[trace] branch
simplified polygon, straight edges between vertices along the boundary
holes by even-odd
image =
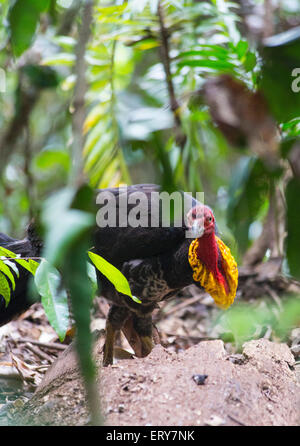
[[[243,258],[243,266],[254,266],[262,262],[267,250],[270,249],[270,258],[283,258],[283,247],[285,236],[285,210],[282,195],[281,197],[279,186],[276,187],[274,183],[270,185],[269,209],[263,225],[263,229],[261,234],[247,251]]]
[[[91,28],[93,17],[93,0],[85,0],[82,15],[82,21],[79,32],[79,36],[76,51],[76,57],[75,70],[76,80],[73,103],[74,107],[74,112],[72,121],[73,137],[73,167],[70,179],[71,186],[75,187],[79,187],[83,181],[83,164],[82,153],[84,144],[83,127],[85,116],[85,97],[87,86],[85,76],[86,69],[85,56],[86,47],[91,34]],[[91,357],[83,357],[82,352],[82,339],[79,340],[79,334],[77,333],[76,349],[85,386],[87,399],[90,409],[92,425],[101,425],[102,421],[99,396],[96,381],[91,371],[94,367],[94,363]],[[78,302],[75,298],[77,293],[71,293],[73,311],[75,322],[79,328],[78,319]],[[70,272],[68,269],[67,280],[71,281]],[[84,347],[89,350],[90,346],[87,345]]]
[[[40,96],[40,90],[32,86],[28,87],[24,81],[23,83],[23,76],[21,70],[19,72],[19,79],[16,94],[16,108],[15,113],[7,129],[0,140],[0,152],[1,156],[0,171],[0,175],[1,175],[8,162],[12,152],[14,151],[15,145],[24,128],[28,127],[29,119],[32,111]]]
[[[300,179],[300,143],[298,142],[297,141],[291,149],[288,155],[288,160],[293,174],[296,179],[297,177],[299,181]]]
[[[64,14],[59,28],[57,32],[57,35],[69,35],[72,29],[73,24],[78,13],[81,5],[81,0],[73,0],[72,4],[71,5]]]
[[[31,114],[40,97],[41,89],[27,83],[23,78],[22,68],[23,64],[19,66],[18,85],[16,91],[16,100],[15,113],[7,128],[0,139],[0,153],[1,157],[0,170],[0,176],[2,175],[3,171],[7,164],[11,155],[14,151],[18,140],[22,134],[23,129],[28,127]],[[81,0],[74,0],[72,4],[63,17],[61,25],[56,33],[56,35],[64,34],[65,35],[70,33],[74,22],[81,4]],[[26,65],[38,64],[42,56],[33,49],[29,49],[26,53]]]
[[[90,37],[92,20],[93,0],[85,0],[85,3],[83,11],[82,22],[80,29],[78,42],[76,50],[76,59],[75,68],[76,82],[74,92],[74,97],[73,102],[74,110],[72,122],[73,136],[73,170],[71,173],[70,181],[72,185],[80,184],[83,180],[83,165],[82,154],[84,143],[83,128],[85,117],[85,96],[87,88],[85,76],[86,67],[85,60],[85,53],[87,44]]]
[[[161,39],[160,52],[161,60],[163,65],[165,74],[170,103],[170,105],[174,118],[176,141],[182,150],[186,141],[186,136],[182,129],[182,124],[179,110],[180,110],[179,104],[176,97],[175,90],[172,78],[171,69],[171,63],[169,53],[169,34],[164,22],[164,15],[163,8],[160,1],[159,3],[157,12],[159,21],[160,31],[160,41]]]

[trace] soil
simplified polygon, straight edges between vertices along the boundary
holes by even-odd
[[[213,425],[270,425],[287,426],[300,424],[300,385],[295,368],[295,360],[287,345],[271,342],[265,339],[247,342],[244,346],[243,354],[231,355],[227,353],[221,340],[204,341],[180,353],[171,352],[158,344],[148,357],[122,360],[111,366],[105,368],[99,367],[98,385],[102,398],[102,409],[106,426],[124,426],[143,425],[150,426]],[[90,421],[85,401],[83,386],[72,347],[69,347],[58,359],[48,371],[31,400],[25,404],[13,421],[14,424],[45,425],[87,425]],[[101,338],[96,344],[95,351],[98,363],[101,359],[100,351],[102,344]]]
[[[134,358],[125,337],[121,335],[118,341],[117,359],[113,366],[101,368],[103,337],[103,330],[108,309],[108,303],[101,297],[95,299],[91,327],[98,334],[94,349],[94,355],[98,368],[98,386],[101,399],[104,424],[111,426],[140,426],[265,425],[292,426],[300,424],[300,327],[295,325],[285,337],[285,343],[280,343],[276,333],[271,326],[256,322],[255,330],[249,339],[255,339],[244,343],[242,349],[233,342],[223,342],[219,337],[228,338],[227,328],[218,323],[221,314],[209,296],[191,287],[170,301],[164,303],[154,315],[153,319],[159,330],[163,346],[158,344],[147,358]],[[90,425],[91,421],[85,398],[85,392],[71,338],[67,336],[64,343],[60,343],[54,330],[50,327],[41,304],[34,304],[29,310],[16,320],[0,328],[0,425]],[[256,273],[255,280],[253,271],[241,273],[241,284],[238,299],[243,299],[256,308],[272,306],[274,314],[279,321],[282,313],[281,292],[286,292],[286,283],[264,269]],[[295,295],[299,296],[299,284],[290,283],[289,287],[296,287]]]

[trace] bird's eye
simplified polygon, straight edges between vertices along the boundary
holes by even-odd
[[[207,221],[210,223],[212,221],[212,217],[210,215],[208,218],[207,216]]]

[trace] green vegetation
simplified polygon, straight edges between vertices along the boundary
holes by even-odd
[[[300,6],[291,0],[284,0],[270,14],[258,15],[268,2],[254,1],[252,14],[260,18],[261,27],[253,30],[248,22],[243,0],[237,4],[224,0],[118,0],[114,2],[106,0],[0,0],[0,65],[5,75],[5,91],[0,94],[0,230],[19,239],[33,216],[40,221],[45,243],[43,259],[18,259],[14,253],[0,247],[0,292],[8,305],[20,265],[31,272],[49,320],[62,340],[65,335],[69,318],[66,288],[70,293],[73,314],[77,327],[77,345],[95,424],[101,422],[95,414],[98,406],[93,399],[94,364],[91,359],[90,305],[95,289],[95,276],[88,265],[88,257],[114,284],[116,288],[135,299],[124,276],[99,256],[91,252],[91,230],[95,221],[93,192],[95,188],[150,182],[161,184],[165,190],[204,191],[206,203],[214,209],[222,237],[231,248],[240,265],[244,263],[250,267],[274,258],[281,258],[283,274],[300,280],[300,209],[299,205],[300,187],[300,95],[296,69],[300,67]],[[253,318],[237,306],[221,317],[225,332],[230,325],[237,344],[252,336],[254,320],[263,325],[271,310],[261,312],[254,310]],[[299,314],[298,302],[285,306],[281,326],[276,319],[281,336],[289,325],[300,321],[290,315]]]

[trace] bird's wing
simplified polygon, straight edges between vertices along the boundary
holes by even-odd
[[[98,191],[101,198],[97,200],[100,212],[104,211],[109,202],[112,204],[112,209],[116,204],[116,211],[117,215],[116,226],[97,227],[95,234],[95,252],[102,256],[116,265],[121,265],[124,261],[128,261],[132,259],[143,258],[154,256],[171,249],[185,238],[185,232],[187,228],[184,221],[184,213],[197,203],[195,199],[190,199],[190,205],[177,216],[173,223],[168,221],[168,215],[164,215],[161,206],[161,202],[159,202],[159,208],[155,222],[156,227],[153,227],[153,216],[155,211],[157,211],[157,205],[153,205],[153,193],[161,193],[160,186],[153,184],[137,184],[137,185],[115,188],[102,189]],[[143,204],[142,216],[148,227],[133,227],[127,222],[131,212],[135,212],[139,203]],[[124,208],[124,203],[127,203],[127,209]],[[106,202],[103,203],[105,196],[107,197]],[[180,192],[183,197],[187,194]]]

